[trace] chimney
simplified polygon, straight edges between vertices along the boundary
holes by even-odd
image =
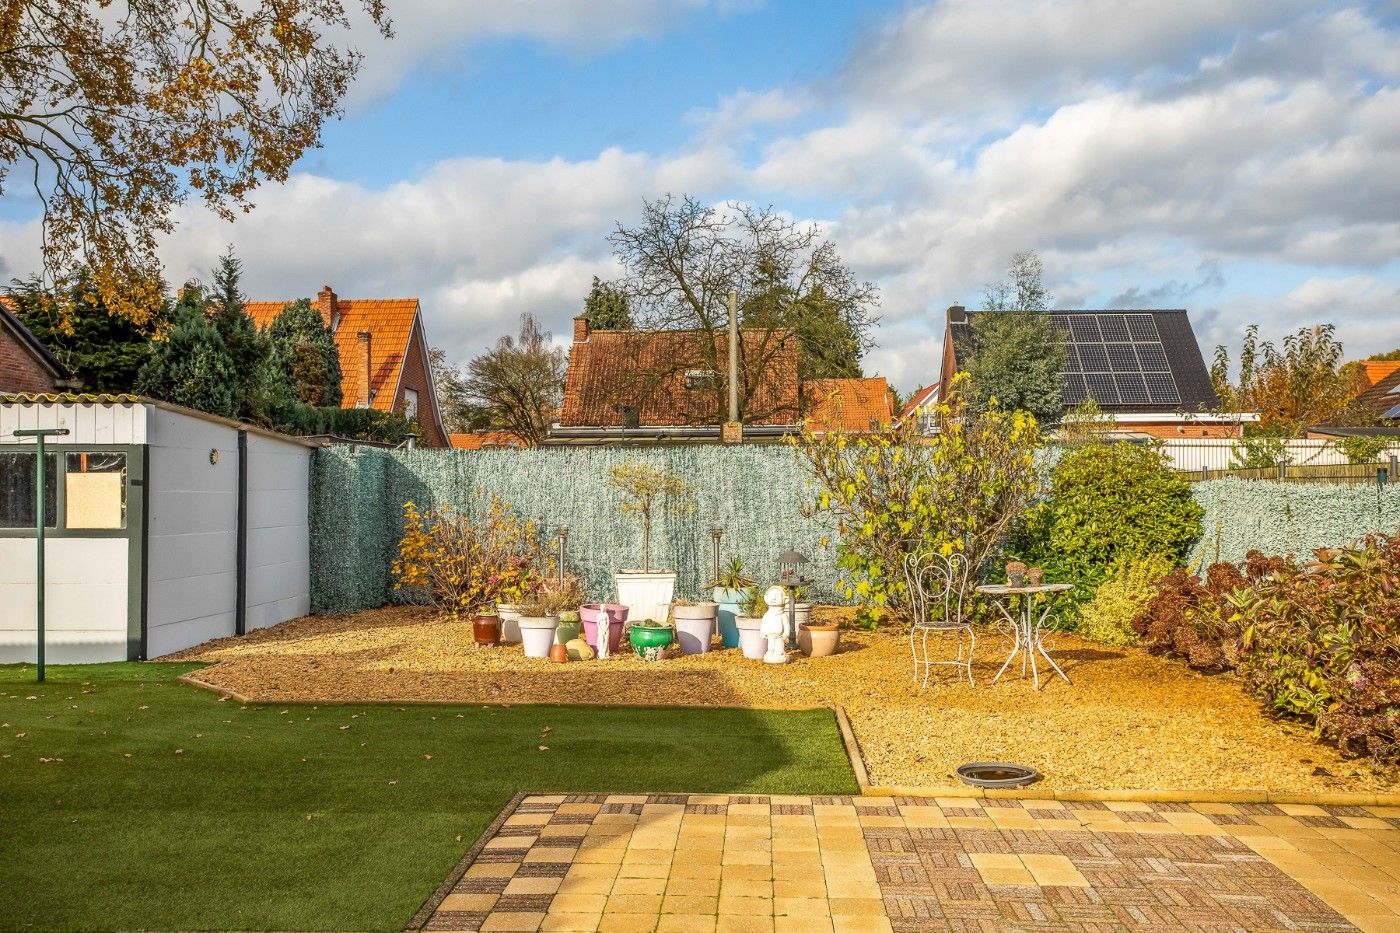
[[[322,289],[318,292],[317,299],[315,304],[328,329],[334,332],[338,327],[340,317],[338,305],[338,299],[336,294],[329,285],[323,285]]]
[[[588,343],[591,332],[589,321],[585,316],[578,316],[573,319],[574,330],[573,339],[575,343]]]
[[[947,317],[948,323],[967,323],[967,317],[966,308],[959,303],[955,303],[947,309]]]
[[[364,408],[372,408],[373,404],[372,375],[372,333],[366,330],[358,332],[357,339],[364,345]]]
[[[738,404],[738,364],[739,340],[737,306],[737,292],[731,288],[728,297],[728,419],[731,423],[739,421]]]

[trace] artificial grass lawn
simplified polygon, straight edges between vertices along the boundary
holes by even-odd
[[[855,783],[831,712],[497,706],[243,706],[176,680],[191,664],[117,664],[49,668],[46,684],[34,684],[33,668],[0,667],[0,929],[13,930],[200,929],[399,930],[515,792],[621,792],[855,793]]]

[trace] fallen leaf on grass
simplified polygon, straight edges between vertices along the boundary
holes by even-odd
[[[540,751],[548,751],[550,747],[543,745],[538,746],[538,747]]]
[[[40,757],[39,760],[42,763],[62,762],[64,760],[61,758],[56,758]]]
[[[424,754],[423,757],[426,760],[430,760],[434,757],[430,754]]]
[[[179,755],[183,754],[183,749],[181,748],[177,748],[174,753],[174,754]]]

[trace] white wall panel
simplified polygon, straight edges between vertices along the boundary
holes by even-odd
[[[46,543],[46,660],[52,663],[76,663],[125,660],[127,656],[128,546],[126,539],[49,538]],[[34,538],[0,538],[0,664],[33,660],[36,654],[36,548]]]

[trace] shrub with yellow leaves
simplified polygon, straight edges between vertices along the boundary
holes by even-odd
[[[476,517],[448,508],[421,510],[411,501],[404,505],[404,532],[392,570],[397,590],[414,590],[424,595],[431,604],[441,607],[454,618],[463,618],[502,602],[516,602],[537,591],[553,565],[545,553],[535,522],[522,520],[508,504],[493,494]]]

